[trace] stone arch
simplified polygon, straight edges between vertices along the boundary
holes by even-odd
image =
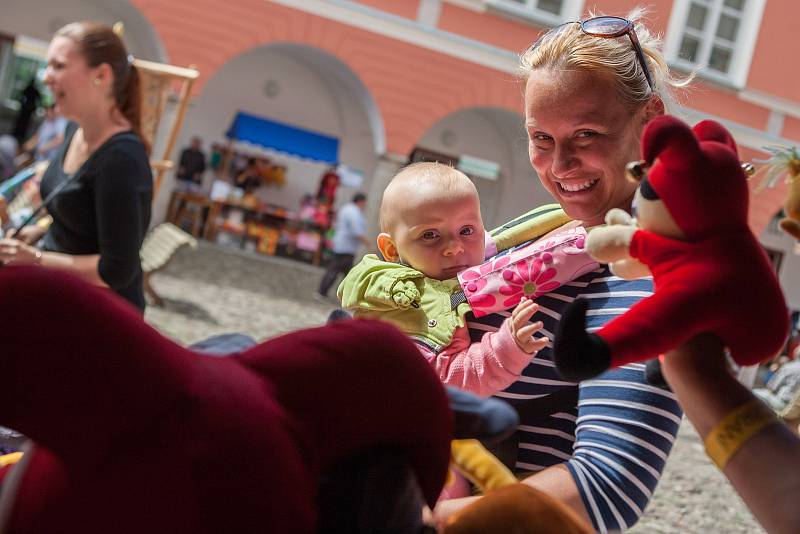
[[[339,140],[339,161],[352,169],[360,170],[364,180],[360,186],[343,184],[337,197],[338,202],[348,201],[354,192],[369,187],[380,154],[385,151],[385,137],[382,119],[374,100],[364,85],[346,64],[324,51],[307,45],[282,42],[254,47],[235,57],[217,70],[194,101],[187,117],[183,146],[189,136],[200,136],[207,148],[209,143],[225,141],[225,135],[236,113],[241,112],[334,137]],[[301,159],[260,147],[250,146],[247,152],[253,155],[261,154],[290,168],[285,187],[269,191],[269,202],[294,210],[302,196],[316,189],[319,178],[327,168],[328,164]]]
[[[501,108],[485,107],[471,107],[458,110],[442,118],[430,127],[417,142],[419,149],[448,156],[457,160],[465,155],[496,163],[499,170],[496,180],[469,173],[478,188],[481,199],[483,219],[487,228],[495,227],[538,205],[553,202],[551,198],[541,185],[529,161],[527,153],[527,138],[522,115]]]
[[[48,42],[55,31],[67,23],[82,20],[95,20],[111,25],[118,21],[124,22],[125,28],[124,39],[129,52],[137,57],[153,61],[164,62],[168,61],[167,52],[156,30],[150,22],[134,4],[126,0],[111,2],[98,2],[90,0],[61,0],[57,2],[46,0],[3,0],[3,15],[0,19],[0,32],[12,35],[23,35]]]
[[[213,0],[198,0],[192,3],[176,2],[155,4],[141,0],[132,0],[143,10],[159,31],[174,63],[180,65],[195,64],[201,73],[196,92],[202,94],[206,83],[221,68],[233,58],[256,47],[276,43],[287,43],[312,47],[326,52],[348,66],[373,97],[385,125],[386,153],[407,154],[414,144],[436,121],[461,108],[483,106],[517,111],[521,109],[521,90],[513,76],[443,54],[273,3],[260,1],[244,2],[223,10]]]

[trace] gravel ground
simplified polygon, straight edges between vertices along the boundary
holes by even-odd
[[[153,284],[165,300],[164,308],[147,307],[146,320],[167,336],[181,343],[188,344],[218,333],[241,332],[262,339],[300,328],[321,325],[336,303],[317,303],[311,296],[322,274],[321,269],[299,262],[277,258],[269,258],[201,242],[199,249],[179,251],[166,268],[153,277]],[[642,519],[630,532],[639,533],[724,533],[739,534],[763,532],[726,480],[705,456],[700,439],[688,422],[684,422],[660,483]]]

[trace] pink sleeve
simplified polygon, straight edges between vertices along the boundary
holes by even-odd
[[[454,334],[453,342],[437,354],[426,347],[418,344],[421,352],[433,367],[443,383],[483,396],[488,396],[501,391],[514,383],[533,356],[524,352],[514,341],[506,319],[497,332],[485,333],[480,342],[470,343],[469,333],[466,327],[458,328]]]

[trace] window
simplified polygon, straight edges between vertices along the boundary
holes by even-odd
[[[488,0],[487,4],[492,8],[507,14],[530,20],[537,23],[552,26],[568,21],[579,19],[583,8],[584,0]]]
[[[41,103],[43,105],[47,104],[51,98],[48,90],[42,81],[46,65],[45,54],[48,43],[21,36],[20,35],[12,45],[4,47],[0,67],[0,71],[3,75],[0,81],[0,102],[15,110],[23,91],[31,80],[35,80],[36,87],[44,99]]]
[[[674,4],[671,16],[667,40],[667,57],[676,66],[688,69],[698,69],[699,74],[710,79],[740,87],[744,86],[766,0],[678,0]]]

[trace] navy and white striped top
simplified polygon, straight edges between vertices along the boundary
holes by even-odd
[[[632,526],[642,514],[656,486],[678,430],[682,413],[672,393],[646,384],[643,364],[630,364],[580,384],[578,407],[523,421],[517,430],[520,444],[516,467],[520,470],[535,472],[565,462],[578,487],[587,511],[597,531],[623,530]],[[537,299],[541,310],[531,319],[544,321],[543,333],[552,340],[563,308],[579,296],[587,297],[590,306],[587,316],[587,327],[591,332],[624,312],[639,300],[653,293],[652,279],[624,280],[614,276],[604,267],[587,274]],[[554,370],[551,344],[536,355],[519,380],[497,396],[510,401],[545,397],[564,388],[576,388],[576,384],[561,380]],[[504,312],[479,319],[469,318],[468,325],[473,341],[478,340],[486,331],[495,331],[510,313]]]

